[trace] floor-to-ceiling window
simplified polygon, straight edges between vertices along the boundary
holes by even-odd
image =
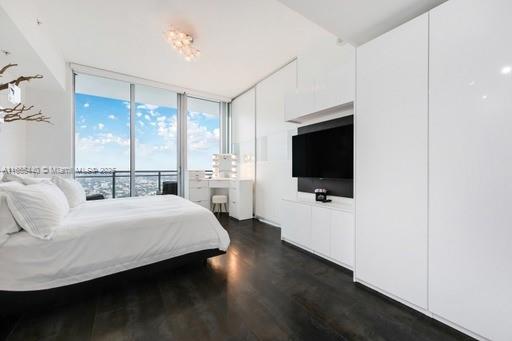
[[[176,189],[181,182],[185,173],[180,170],[211,170],[212,155],[221,151],[221,135],[228,130],[221,127],[226,118],[221,102],[186,96],[166,89],[83,74],[76,74],[75,79],[75,175],[85,189],[87,194],[102,194],[107,198],[154,195],[164,192],[168,189]]]
[[[103,78],[84,75],[76,75],[75,82],[75,158],[76,178],[81,182],[87,194],[102,194],[106,197],[125,197],[130,196],[130,84],[124,82]]]
[[[187,165],[189,170],[210,170],[212,165],[212,154],[220,153],[221,115],[219,102],[195,98],[193,97],[188,97],[187,110]]]
[[[177,183],[178,137],[178,125],[177,94],[167,90],[141,85],[135,85],[135,115],[134,119],[135,129],[135,195],[140,196],[153,195],[162,192],[164,184],[171,182]]]

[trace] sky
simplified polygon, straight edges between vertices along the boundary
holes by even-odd
[[[115,168],[119,170],[130,170],[130,102],[121,100],[77,93],[75,99],[76,168]],[[177,157],[177,109],[149,104],[136,103],[135,134],[136,145],[135,152],[136,170],[175,170]],[[219,145],[220,141],[219,132],[220,119],[218,113],[189,112],[187,121],[188,169],[211,169],[211,155],[219,152]]]

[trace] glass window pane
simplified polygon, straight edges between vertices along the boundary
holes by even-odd
[[[212,154],[220,153],[220,103],[196,98],[188,98],[187,129],[187,161],[189,170],[211,170],[212,160]]]
[[[104,78],[85,75],[76,75],[75,88],[75,165],[77,170],[76,177],[82,184],[87,194],[103,194],[106,198],[117,197],[125,197],[130,196],[130,105],[129,101],[130,95],[130,85],[127,83]]]
[[[175,188],[169,182],[177,183],[177,94],[167,90],[146,86],[136,85],[135,94],[136,111],[135,116],[135,165],[136,169],[135,176],[135,195],[141,196],[160,194],[165,188]],[[167,192],[167,194],[178,194]]]

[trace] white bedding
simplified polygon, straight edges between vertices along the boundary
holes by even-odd
[[[12,235],[0,248],[0,290],[19,291],[46,289],[81,282],[197,251],[208,249],[226,250],[230,242],[228,235],[211,212],[204,208],[177,196],[176,195],[130,198],[87,202],[71,210],[62,225],[58,227],[51,240],[39,240],[23,232]]]

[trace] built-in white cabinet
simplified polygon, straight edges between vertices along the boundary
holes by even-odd
[[[430,12],[430,147],[429,264],[430,310],[435,314],[492,340],[512,340],[512,212],[512,45],[510,45],[512,0],[451,0]]]
[[[281,237],[283,240],[292,242],[300,246],[306,246],[310,244],[311,234],[311,226],[312,214],[310,205],[302,204],[286,200],[283,200],[282,207],[282,212]]]
[[[297,71],[297,87],[285,95],[285,121],[295,122],[299,123],[323,114],[341,110],[349,106],[355,99],[355,48],[348,44],[339,45],[333,38],[328,41],[322,41],[311,46],[298,56],[296,65]]]
[[[413,306],[427,309],[427,223],[428,97],[428,13],[393,30],[358,48],[357,79],[357,110],[355,118],[356,140],[355,210],[356,222],[356,254],[355,279]]]
[[[352,270],[353,266],[354,240],[354,223],[353,218],[352,205],[342,204],[326,204],[303,200],[293,199],[284,199],[282,204],[283,220],[281,227],[281,239]]]
[[[340,264],[343,264],[348,267],[353,267],[354,263],[354,245],[355,241],[354,220],[354,216],[353,212],[333,210],[331,211],[330,234],[330,257]]]

